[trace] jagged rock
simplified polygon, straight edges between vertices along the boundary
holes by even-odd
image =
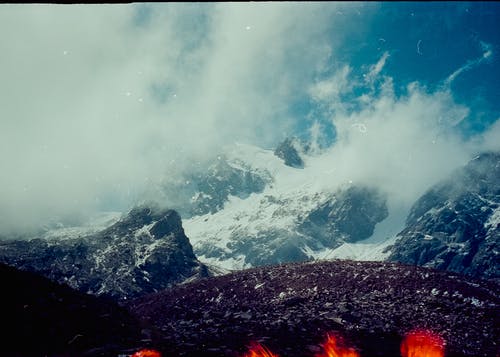
[[[151,235],[158,239],[167,236],[171,234],[177,235],[179,234],[183,235],[183,230],[182,225],[181,218],[178,213],[173,210],[169,210],[158,220],[156,222],[153,226],[149,231]]]
[[[464,167],[458,170],[448,179],[431,188],[413,206],[406,222],[406,227],[399,234],[399,239],[391,249],[390,260],[442,269],[485,278],[500,278],[500,272],[500,219],[500,153],[485,153],[472,160]]]
[[[232,195],[243,199],[254,193],[262,192],[267,185],[272,182],[271,175],[266,170],[254,168],[239,160],[235,159],[228,159],[226,156],[222,155],[202,169],[200,168],[187,175],[182,181],[172,184],[165,188],[168,199],[184,218],[188,218],[209,213],[214,213],[220,211]]]
[[[208,169],[206,173],[192,177],[192,181],[196,186],[196,193],[192,200],[193,207],[190,212],[194,215],[201,215],[207,213],[214,213],[222,209],[229,196],[234,196],[242,198],[246,198],[250,194],[256,192],[262,192],[266,185],[271,182],[271,178],[268,173],[264,171],[254,170],[242,163],[235,165],[229,162],[222,156],[212,165]]]
[[[326,202],[310,212],[300,226],[299,231],[310,236],[314,236],[326,246],[333,247],[340,245],[343,242],[356,242],[370,237],[373,233],[376,224],[385,219],[388,215],[388,210],[386,204],[386,200],[377,190],[364,187],[351,186],[344,190],[339,190],[333,199]]]
[[[206,267],[197,260],[190,243],[183,230],[180,216],[174,210],[162,210],[156,207],[141,206],[133,209],[119,221],[102,231],[92,235],[78,238],[54,239],[49,240],[35,239],[27,241],[0,241],[0,261],[23,270],[36,272],[54,281],[67,284],[78,290],[100,296],[109,296],[120,300],[138,296],[163,289],[197,276],[204,276],[208,274]]]
[[[278,145],[274,152],[276,156],[284,160],[285,165],[296,168],[300,168],[300,169],[304,168],[304,164],[303,160],[300,155],[298,150],[299,146],[298,139],[288,138],[282,142]]]

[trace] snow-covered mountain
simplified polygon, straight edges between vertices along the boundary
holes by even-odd
[[[382,252],[397,232],[394,228],[394,216],[389,220],[391,228],[382,224],[378,230],[376,225],[388,218],[389,213],[385,196],[375,188],[349,181],[339,183],[335,178],[333,170],[325,170],[320,156],[311,156],[297,150],[292,141],[288,140],[279,146],[282,150],[267,150],[247,145],[236,145],[225,157],[224,166],[234,167],[262,177],[260,181],[267,184],[260,190],[255,190],[246,197],[227,195],[224,205],[205,214],[195,215],[184,220],[184,226],[196,254],[202,261],[228,269],[237,269],[268,264],[324,258],[382,259],[386,256]],[[293,149],[293,157],[300,155],[301,165],[290,165],[285,157]],[[217,171],[211,171],[206,176],[225,177]],[[196,192],[195,197],[205,196],[205,191]]]
[[[357,260],[390,260],[454,271],[478,277],[499,278],[499,259],[500,153],[490,153],[481,155],[424,194],[412,207],[396,206],[387,193],[366,181],[352,180],[338,168],[331,166],[331,157],[309,151],[294,141],[288,141],[283,150],[268,150],[248,145],[236,145],[208,165],[206,170],[193,171],[184,183],[167,188],[179,193],[179,200],[163,204],[181,211],[184,221],[175,210],[138,206],[121,218],[115,213],[107,213],[87,227],[55,227],[34,239],[0,241],[0,261],[24,270],[35,271],[51,279],[95,295],[106,295],[121,299],[144,295],[212,272],[218,273],[264,265],[311,260],[348,259]],[[289,153],[300,158],[302,165],[288,165],[286,157]]]
[[[248,171],[254,175],[261,175],[261,182],[266,184],[246,197],[227,195],[223,204],[205,214],[194,215],[185,220],[186,232],[193,245],[195,253],[202,261],[228,269],[239,269],[269,264],[319,259],[391,260],[465,273],[477,277],[500,277],[498,252],[499,240],[500,172],[499,153],[482,154],[423,195],[413,206],[395,207],[386,193],[368,184],[339,178],[339,169],[326,165],[324,155],[310,155],[298,141],[287,139],[275,151],[239,144],[224,159],[224,165]],[[216,170],[207,172],[207,176],[224,177]]]
[[[196,259],[188,239],[184,233],[180,217],[176,211],[142,206],[134,209],[110,226],[97,232],[91,233],[87,230],[67,229],[60,229],[44,237],[27,240],[0,241],[0,262],[10,265],[23,270],[36,272],[54,281],[66,284],[80,291],[99,296],[108,296],[118,299],[125,299],[160,290],[196,277],[207,276],[208,269]]]
[[[447,270],[485,278],[500,278],[500,153],[485,153],[476,157],[446,180],[434,186],[421,197],[413,206],[406,222],[406,227],[399,233],[397,242],[391,249],[390,260]]]

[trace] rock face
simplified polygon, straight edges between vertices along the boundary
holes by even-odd
[[[196,255],[216,265],[227,262],[239,262],[240,268],[309,260],[315,258],[315,254],[326,249],[334,249],[345,243],[356,242],[366,239],[372,235],[376,224],[386,218],[388,214],[385,196],[380,194],[377,190],[361,186],[348,186],[341,188],[332,194],[324,193],[312,194],[302,193],[298,196],[279,197],[267,195],[255,201],[250,213],[246,210],[249,205],[241,212],[227,210],[229,217],[224,216],[225,212],[195,221],[208,239],[193,242]],[[224,227],[230,227],[229,231],[224,231]]]
[[[285,165],[296,168],[300,168],[300,169],[304,168],[304,162],[299,153],[299,143],[297,139],[287,138],[281,143],[277,147],[274,152],[275,155],[280,158],[284,161]]]
[[[500,278],[500,153],[486,153],[477,157],[455,173],[451,178],[433,187],[414,204],[407,219],[405,228],[399,235],[399,239],[391,250],[390,260],[447,270],[484,278]]]
[[[400,357],[399,347],[404,335],[415,328],[426,329],[439,333],[446,341],[446,356],[462,357],[469,356],[497,356],[499,351],[500,330],[498,325],[499,285],[493,282],[472,280],[452,273],[392,263],[337,261],[331,262],[294,264],[252,269],[214,278],[204,279],[132,301],[128,306],[137,315],[145,318],[160,331],[160,342],[156,347],[167,356],[242,356],[252,341],[259,341],[280,356],[295,357],[315,356],[327,332],[339,333],[363,356]]]
[[[78,238],[42,239],[35,239],[27,241],[4,241],[0,243],[0,261],[23,270],[36,272],[54,281],[67,284],[75,289],[98,296],[108,296],[119,300],[134,297],[167,288],[191,278],[204,276],[208,274],[206,267],[199,262],[193,252],[192,247],[183,230],[180,216],[174,210],[163,210],[144,206],[135,208],[121,220],[104,230],[92,235]]]
[[[388,210],[386,204],[385,197],[375,190],[364,187],[351,186],[344,190],[338,192],[335,199],[325,202],[310,212],[301,224],[299,229],[303,233],[316,238],[324,245],[330,247],[338,246],[342,242],[355,242],[369,238],[373,233],[376,224],[384,219],[388,216]]]
[[[242,198],[246,198],[249,194],[263,191],[266,185],[272,181],[270,174],[262,170],[253,170],[242,162],[230,162],[222,156],[215,163],[209,166],[207,171],[201,174],[193,175],[191,181],[195,187],[194,188],[195,193],[191,200],[191,207],[189,211],[191,215],[202,215],[208,213],[214,213],[222,209],[230,196]]]
[[[134,351],[144,337],[141,333],[141,324],[125,309],[108,300],[83,294],[66,286],[55,283],[32,273],[19,271],[11,267],[0,264],[0,278],[3,294],[0,310],[3,325],[1,354],[5,356],[76,356],[116,356],[120,353]]]
[[[163,188],[164,200],[179,213],[185,219],[200,215],[213,214],[223,209],[231,196],[244,199],[253,193],[260,193],[273,181],[271,175],[267,170],[253,167],[237,158],[220,155],[215,159],[203,164],[199,162],[194,164],[189,173],[172,182],[165,182]]]

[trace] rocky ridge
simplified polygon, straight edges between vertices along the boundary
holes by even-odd
[[[180,216],[174,211],[142,206],[133,209],[118,222],[99,232],[88,236],[50,239],[14,240],[0,242],[0,262],[10,265],[22,270],[36,272],[58,283],[64,283],[80,291],[99,296],[108,296],[118,300],[122,300],[157,291],[187,280],[208,275],[208,269],[196,259],[190,243],[184,232]]]

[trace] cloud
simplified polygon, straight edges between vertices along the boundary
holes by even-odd
[[[452,92],[448,89],[430,91],[417,83],[410,83],[402,95],[396,95],[391,77],[385,76],[383,80],[364,85],[356,76],[354,69],[349,76],[345,77],[345,82],[356,83],[351,89],[352,95],[349,100],[358,102],[358,106],[351,106],[349,111],[331,113],[331,120],[337,131],[336,141],[329,151],[322,156],[311,161],[311,170],[330,173],[324,177],[324,185],[333,190],[340,185],[348,183],[361,184],[379,188],[388,195],[390,205],[407,209],[431,186],[450,175],[453,170],[462,165],[480,151],[499,148],[500,139],[498,122],[483,134],[467,139],[462,135],[457,124],[469,115],[469,108],[455,102]],[[387,56],[384,54],[376,64],[371,66],[371,73],[379,73]],[[324,97],[327,102],[330,98]]]
[[[483,133],[478,135],[478,137],[474,138],[476,140],[477,152],[484,151],[500,151],[500,118],[496,118],[498,119],[492,124],[488,130]]]
[[[288,105],[291,99],[303,95],[310,79],[335,50],[335,43],[325,40],[335,25],[332,16],[338,8],[356,9],[356,4],[253,3],[208,4],[52,5],[5,5],[0,8],[0,96],[2,100],[0,142],[0,227],[5,231],[35,227],[48,221],[83,216],[95,209],[123,209],[137,200],[154,194],[154,188],[166,178],[181,177],[184,170],[195,162],[217,154],[223,145],[235,141],[246,141],[267,146],[291,128],[295,119],[289,115]]]
[[[239,141],[270,147],[305,119],[290,110],[291,104],[309,97],[315,112],[311,134],[320,141],[325,127],[335,126],[338,140],[325,165],[338,167],[338,179],[370,179],[383,187],[409,197],[446,172],[468,154],[470,148],[453,132],[454,123],[465,115],[467,108],[457,105],[447,90],[430,93],[416,85],[403,97],[395,97],[390,76],[381,76],[389,54],[385,53],[370,67],[366,80],[357,78],[352,64],[340,61],[343,45],[364,30],[378,5],[359,3],[190,3],[165,4],[85,5],[5,5],[0,8],[0,98],[0,234],[34,228],[52,221],[78,220],[96,210],[124,210],[139,200],[158,197],[158,187],[169,181],[181,180],[184,173],[197,163],[215,157],[225,145]],[[482,57],[457,70],[447,81],[493,56],[491,48],[484,42]],[[476,141],[493,146],[495,136],[486,134]],[[404,176],[410,181],[411,189],[404,188]]]
[[[380,73],[385,65],[386,62],[389,56],[389,52],[384,52],[384,53],[376,64],[370,66],[370,70],[368,74],[366,74],[365,79],[366,82],[373,85],[373,83],[376,78]]]
[[[449,86],[462,72],[468,71],[488,60],[492,60],[491,59],[493,55],[492,45],[482,41],[480,41],[480,47],[483,52],[481,56],[475,59],[467,61],[467,63],[453,72],[450,76],[448,76],[444,82],[445,86]]]
[[[445,177],[454,169],[465,162],[471,154],[468,145],[462,141],[460,135],[448,121],[465,117],[468,112],[467,108],[454,103],[451,94],[446,92],[427,93],[419,87],[410,89],[406,96],[398,98],[393,95],[382,94],[362,110],[341,118],[334,118],[339,139],[332,152],[332,157],[339,170],[345,172],[345,179],[378,187],[396,200],[410,204],[432,185]]]
[[[317,102],[322,102],[326,101],[330,102],[338,102],[340,99],[340,95],[352,89],[352,85],[348,79],[351,69],[348,65],[344,65],[341,69],[337,71],[330,77],[319,81],[315,83],[309,88],[309,93],[312,99]]]

